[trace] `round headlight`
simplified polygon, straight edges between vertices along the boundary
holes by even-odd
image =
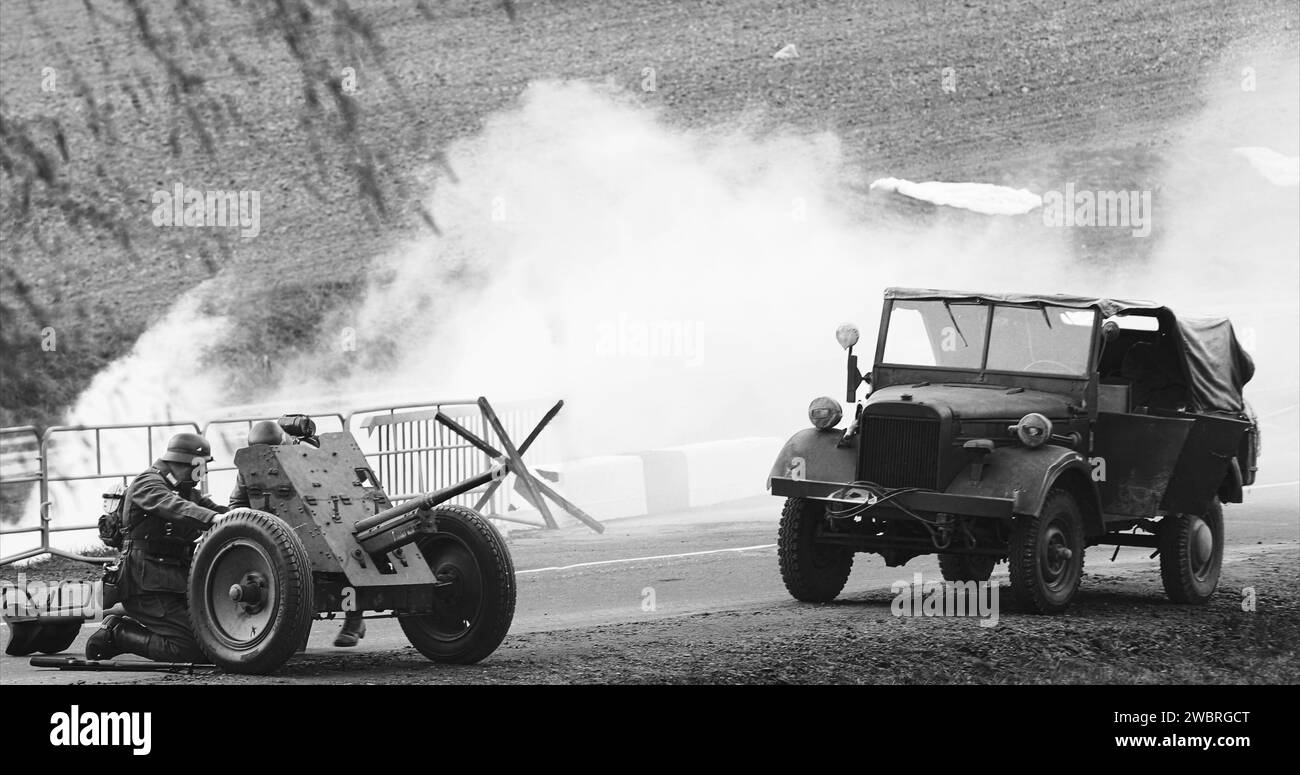
[[[833,428],[840,422],[843,414],[841,404],[837,401],[831,398],[823,396],[815,399],[809,404],[809,420],[814,427],[820,430],[825,430]]]
[[[1030,413],[1022,417],[1015,429],[1019,441],[1027,447],[1036,448],[1046,443],[1052,434],[1052,422],[1043,415],[1038,413]]]

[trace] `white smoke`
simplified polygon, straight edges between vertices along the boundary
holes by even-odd
[[[1055,289],[1065,265],[1041,250],[1013,253],[1000,244],[1013,228],[1007,221],[971,222],[962,232],[893,230],[869,217],[864,175],[849,164],[832,134],[757,136],[732,128],[704,131],[671,128],[656,112],[588,84],[546,82],[528,88],[518,107],[490,120],[481,134],[454,145],[448,155],[457,183],[439,183],[430,205],[444,231],[387,258],[383,281],[374,284],[357,314],[357,346],[396,345],[401,365],[388,374],[357,377],[350,389],[381,383],[396,390],[512,398],[565,397],[565,451],[572,456],[646,449],[665,444],[785,432],[805,421],[806,404],[818,394],[842,394],[843,359],[832,334],[847,318],[861,323],[867,356],[884,286],[911,284]],[[290,370],[299,375],[312,371],[309,358]]]
[[[183,295],[172,308],[139,338],[128,354],[97,374],[62,421],[66,429],[52,433],[45,454],[48,469],[54,477],[91,477],[50,483],[48,506],[52,526],[92,525],[98,516],[101,495],[144,469],[164,448],[171,434],[198,429],[190,426],[222,402],[221,381],[211,377],[201,362],[207,343],[218,341],[227,333],[227,319],[203,314],[199,308],[212,279]],[[94,532],[54,533],[52,543],[63,549],[77,549],[94,544]],[[39,545],[38,533],[5,536],[0,554],[11,555]],[[34,488],[15,527],[38,527],[42,494]],[[130,425],[152,423],[155,427],[76,431],[79,426]]]
[[[66,417],[66,425],[99,425],[111,422],[190,420],[201,416],[222,402],[221,382],[206,375],[201,359],[208,344],[223,339],[229,323],[226,318],[206,315],[200,309],[206,290],[216,280],[210,280],[184,294],[162,318],[143,333],[126,356],[116,361],[95,377]]]
[[[486,395],[496,401],[565,398],[567,408],[552,432],[561,458],[642,450],[674,443],[787,433],[805,424],[807,402],[819,394],[842,398],[844,359],[832,336],[839,322],[855,321],[863,332],[859,354],[869,361],[883,287],[893,285],[1153,297],[1184,311],[1232,314],[1256,351],[1259,384],[1283,392],[1272,403],[1284,407],[1298,384],[1294,346],[1297,274],[1296,189],[1271,186],[1232,147],[1268,147],[1295,156],[1296,65],[1278,64],[1270,92],[1256,95],[1256,119],[1245,127],[1227,121],[1243,97],[1209,98],[1206,112],[1185,128],[1160,180],[1151,181],[1163,240],[1151,260],[1089,267],[1071,258],[1067,230],[1038,228],[1033,217],[901,217],[867,190],[868,172],[831,134],[757,134],[734,122],[710,129],[682,129],[624,94],[583,83],[536,83],[514,107],[490,118],[480,133],[453,144],[447,156],[453,175],[435,171],[428,207],[443,231],[372,262],[375,280],[355,310],[340,311],[288,370],[294,382],[267,389],[263,404],[289,411],[328,395],[345,408],[351,395],[377,393],[418,401]],[[70,421],[97,424],[171,418],[208,418],[221,411],[224,376],[199,367],[204,343],[220,338],[226,322],[197,314],[197,295],[188,297],[140,339],[132,353],[99,376],[70,412]],[[322,353],[337,352],[340,328],[355,330],[356,358],[384,352],[389,368],[340,379],[317,367]],[[56,515],[93,514],[97,491],[67,494]],[[147,460],[123,447],[109,466],[138,470]],[[904,170],[870,170],[878,177]]]

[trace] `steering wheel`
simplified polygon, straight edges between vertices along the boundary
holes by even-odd
[[[1036,365],[1042,364],[1056,367],[1056,371],[1047,373],[1075,374],[1076,370],[1058,361],[1047,359],[1039,359],[1031,362],[1021,369],[1025,371],[1032,371]]]

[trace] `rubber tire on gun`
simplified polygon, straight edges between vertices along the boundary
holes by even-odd
[[[293,529],[277,516],[252,509],[236,509],[227,513],[206,533],[194,553],[189,584],[189,608],[192,630],[201,649],[213,663],[229,673],[268,674],[282,666],[305,643],[314,615],[312,570],[307,552]],[[257,603],[235,602],[231,597],[231,586],[250,578],[251,573],[261,586]]]
[[[495,651],[505,637],[512,623],[516,602],[515,571],[503,539],[494,527],[475,510],[462,506],[445,504],[432,509],[438,533],[420,537],[417,547],[438,580],[453,582],[434,591],[434,613],[398,615],[400,625],[414,647],[429,659],[439,663],[470,664],[480,661]]]

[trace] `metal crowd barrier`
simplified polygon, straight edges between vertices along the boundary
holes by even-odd
[[[97,530],[97,521],[53,526],[51,484],[70,482],[102,482],[101,493],[120,483],[124,484],[155,459],[154,449],[162,447],[172,434],[189,430],[199,432],[198,424],[186,421],[162,423],[115,424],[98,426],[55,426],[45,429],[39,436],[37,461],[39,466],[38,470],[13,478],[0,474],[0,489],[11,485],[35,482],[38,486],[37,524],[24,526],[20,517],[18,527],[0,527],[0,536],[39,533],[41,545],[0,558],[0,566],[17,561],[46,554],[88,562],[107,562],[112,557],[89,557],[55,547],[51,542],[52,533]],[[142,432],[145,456],[140,470],[104,471],[104,435],[108,433],[116,436],[125,432]],[[76,443],[66,439],[81,436],[80,443],[94,447],[94,471],[81,471],[70,474],[52,473],[51,457],[57,454],[61,443]],[[18,432],[36,432],[32,425],[19,428],[0,429],[0,436]],[[74,506],[98,518],[94,501]]]
[[[480,437],[491,439],[494,435],[474,400],[452,400],[433,403],[364,408],[348,414],[348,426],[356,437],[391,500],[397,503],[430,491],[443,484],[461,481],[489,470],[493,462],[488,455],[434,419],[440,410]],[[523,437],[544,413],[540,408],[507,407],[497,413],[511,437]],[[489,518],[543,527],[543,523],[511,515],[509,493],[503,488],[496,488],[482,509]],[[486,486],[454,498],[451,502],[470,507],[476,506]],[[529,459],[545,459],[548,448],[541,439],[540,451],[529,454]]]
[[[238,417],[211,421],[201,427],[192,421],[84,426],[53,426],[42,431],[33,425],[0,429],[0,500],[8,515],[30,503],[35,488],[38,524],[0,523],[0,537],[39,532],[41,544],[0,558],[0,566],[45,554],[89,562],[106,562],[112,557],[88,557],[51,545],[53,533],[95,530],[98,523],[78,521],[54,526],[59,510],[50,485],[81,482],[102,482],[101,493],[127,482],[154,461],[171,434],[186,431],[202,432],[213,445],[214,464],[208,468],[204,488],[222,502],[235,484],[234,452],[243,446],[251,424],[276,417]],[[353,433],[382,485],[395,503],[435,489],[439,484],[460,481],[490,469],[491,462],[486,454],[433,419],[440,410],[483,438],[494,436],[473,399],[361,408],[350,412],[312,415],[320,432],[348,430]],[[143,437],[133,440],[140,454],[138,465],[122,471],[105,471],[106,436],[133,433]],[[544,414],[546,406],[508,405],[497,412],[509,435],[523,437]],[[537,526],[544,524],[512,515],[507,488],[496,488],[480,508],[489,518]],[[94,455],[93,470],[64,471],[58,464],[59,452],[80,441],[83,460]],[[74,511],[98,517],[99,499],[63,505],[62,511]],[[545,461],[552,447],[542,435],[527,457]],[[457,497],[454,502],[469,506],[477,506],[484,494],[482,488]]]

